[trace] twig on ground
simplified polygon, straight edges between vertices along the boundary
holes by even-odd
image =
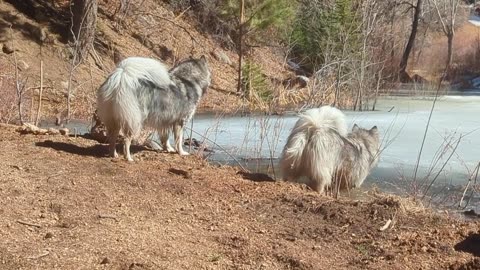
[[[392,220],[390,219],[388,219],[385,224],[385,225],[380,228],[379,227],[379,231],[384,231],[389,228],[389,227],[392,222]]]
[[[472,173],[472,175],[469,179],[467,184],[464,190],[458,206],[459,208],[462,207],[463,202],[465,198],[466,193],[469,188],[469,187],[473,180],[475,183],[478,177],[480,166],[480,162],[479,162],[474,170],[475,177],[474,178]],[[467,203],[464,208],[468,205],[468,201]]]
[[[188,6],[185,10],[182,11],[179,15],[174,18],[174,21],[176,21],[184,15],[186,11],[187,12],[191,7],[192,6]]]
[[[116,221],[117,222],[119,221],[117,217],[112,215],[104,214],[100,214],[99,213],[98,218],[103,219],[112,219]]]
[[[26,259],[38,259],[49,255],[50,253],[47,251],[43,253],[36,256],[29,257]]]
[[[41,225],[36,224],[24,221],[18,220],[17,219],[17,223],[28,226],[36,227],[37,228],[41,228]]]

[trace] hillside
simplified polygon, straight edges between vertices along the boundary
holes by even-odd
[[[181,59],[193,56],[207,55],[213,75],[212,84],[198,111],[234,112],[240,109],[241,100],[236,93],[236,68],[237,58],[236,53],[222,48],[214,38],[202,32],[200,27],[184,13],[177,14],[172,11],[169,5],[160,1],[146,0],[140,4],[134,1],[133,15],[126,17],[121,25],[111,18],[116,6],[114,1],[99,1],[99,11],[96,35],[95,50],[83,64],[75,68],[72,79],[73,91],[73,118],[89,119],[95,107],[95,91],[115,65],[115,60],[130,56],[145,56],[159,59],[171,66]],[[26,119],[31,118],[36,111],[36,99],[32,105],[31,97],[38,99],[38,92],[40,84],[40,60],[44,61],[44,72],[43,115],[51,118],[58,114],[65,114],[67,86],[71,68],[69,49],[66,37],[69,19],[67,6],[68,1],[49,1],[39,0],[31,7],[30,2],[4,1],[0,2],[0,42],[4,49],[4,53],[0,53],[0,82],[4,96],[0,98],[0,103],[5,105],[0,115],[15,115],[15,61],[13,53],[5,53],[5,50],[15,50],[19,72],[17,81],[21,83],[25,82],[24,112]],[[283,56],[271,49],[259,47],[255,48],[251,52],[257,63],[263,66],[268,76],[281,79],[287,73],[282,64]]]

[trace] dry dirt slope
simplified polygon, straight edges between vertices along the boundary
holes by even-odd
[[[222,48],[215,38],[203,32],[200,26],[186,14],[176,14],[165,1],[147,0],[129,0],[132,15],[126,17],[123,26],[119,27],[111,18],[119,4],[119,0],[100,0],[96,33],[95,52],[73,72],[73,118],[89,119],[95,108],[95,91],[115,66],[115,51],[122,57],[139,56],[156,58],[171,66],[180,60],[192,56],[197,57],[203,54],[207,56],[213,76],[211,87],[199,106],[200,111],[234,112],[240,109],[241,100],[236,94],[236,65],[237,57],[235,52]],[[68,46],[66,36],[69,20],[68,1],[60,0],[34,0],[26,2],[12,0],[0,1],[0,48],[5,45],[16,51],[19,73],[19,81],[26,80],[25,111],[29,117],[29,100],[33,93],[36,98],[40,81],[40,59],[44,61],[43,117],[53,117],[57,112],[65,113],[67,86],[71,67],[70,50]],[[3,89],[4,97],[0,97],[0,105],[5,106],[15,105],[14,72],[14,53],[4,53],[0,50],[0,84]],[[282,78],[286,71],[282,64],[284,56],[275,54],[272,48],[254,48],[251,52],[252,56],[270,77]],[[37,7],[31,8],[30,2],[36,3]],[[3,108],[0,108],[0,119],[2,118]],[[16,114],[14,106],[11,111]]]
[[[19,135],[12,126],[1,126],[0,131],[0,230],[0,269],[449,269],[480,269],[473,255],[479,255],[478,222],[466,223],[424,211],[408,201],[382,195],[373,196],[369,201],[361,202],[344,199],[336,201],[313,193],[299,186],[286,183],[256,182],[244,179],[231,167],[214,167],[194,157],[184,157],[138,149],[134,156],[142,160],[130,163],[105,157],[105,146],[83,138],[52,136]],[[388,219],[394,217],[394,226],[384,231],[378,231]]]

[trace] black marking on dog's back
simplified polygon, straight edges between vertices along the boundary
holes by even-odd
[[[200,98],[196,90],[196,84],[189,80],[182,77],[177,77],[180,82],[186,86],[183,89],[187,90],[183,94],[181,90],[182,88],[172,83],[167,86],[163,85],[159,85],[152,81],[144,79],[140,79],[139,82],[142,86],[152,91],[169,91],[175,94],[175,96],[180,97],[184,94],[188,100],[192,100],[196,102]]]
[[[197,84],[194,83],[190,80],[186,79],[182,77],[176,77],[185,85],[184,89],[186,90],[186,95],[188,100],[190,100],[197,101],[199,98],[197,91]]]
[[[150,89],[155,90],[156,88],[160,88],[162,87],[158,85],[152,81],[144,79],[139,79],[139,83],[143,86]]]
[[[180,91],[179,87],[172,83],[167,86],[165,85],[159,85],[149,80],[144,79],[140,79],[139,81],[141,85],[151,91],[156,91],[173,92],[176,97],[180,98],[182,97],[182,93]]]

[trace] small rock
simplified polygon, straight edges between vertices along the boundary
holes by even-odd
[[[109,258],[107,257],[106,257],[99,263],[102,264],[109,264],[111,262]]]
[[[149,39],[145,39],[143,42],[144,46],[150,49],[152,49],[154,47],[154,43],[150,40]]]
[[[46,28],[42,27],[35,27],[30,29],[30,33],[39,41],[43,43],[47,38],[47,32]]]
[[[24,125],[18,128],[17,131],[23,134],[27,134],[44,135],[48,133],[49,132],[45,129],[42,129],[32,124],[28,123],[24,123]]]
[[[392,260],[396,257],[392,254],[390,253],[385,255],[386,260]]]
[[[69,129],[67,128],[63,128],[59,129],[60,134],[66,136],[70,135],[69,134]]]
[[[292,242],[294,242],[298,239],[295,237],[291,236],[287,236],[286,235],[285,240]]]
[[[20,60],[17,62],[18,68],[20,71],[24,71],[28,69],[29,69],[29,65],[23,60]]]
[[[125,57],[121,52],[116,49],[115,48],[113,55],[114,63],[117,64],[120,62],[125,59]]]
[[[24,168],[19,167],[21,166],[14,165],[11,167],[18,170],[22,170]]]
[[[8,45],[6,42],[4,45],[3,43],[2,51],[6,54],[10,54],[14,52],[14,49],[10,46],[12,45]]]
[[[53,237],[53,233],[49,232],[47,232],[44,237],[44,239],[49,239]]]
[[[44,135],[48,134],[48,130],[46,129],[39,128],[33,133],[36,135]]]
[[[174,59],[174,51],[163,45],[159,45],[153,49],[154,53],[158,55],[161,59],[166,60],[170,59]]]
[[[52,135],[56,135],[60,134],[60,131],[54,128],[50,128],[46,131],[48,131],[48,134]]]
[[[63,81],[60,83],[62,88],[66,90],[66,88],[67,90],[69,85],[68,81]]]
[[[232,65],[232,61],[230,59],[223,51],[219,50],[216,50],[212,52],[212,56],[213,55],[215,59],[228,65]]]

